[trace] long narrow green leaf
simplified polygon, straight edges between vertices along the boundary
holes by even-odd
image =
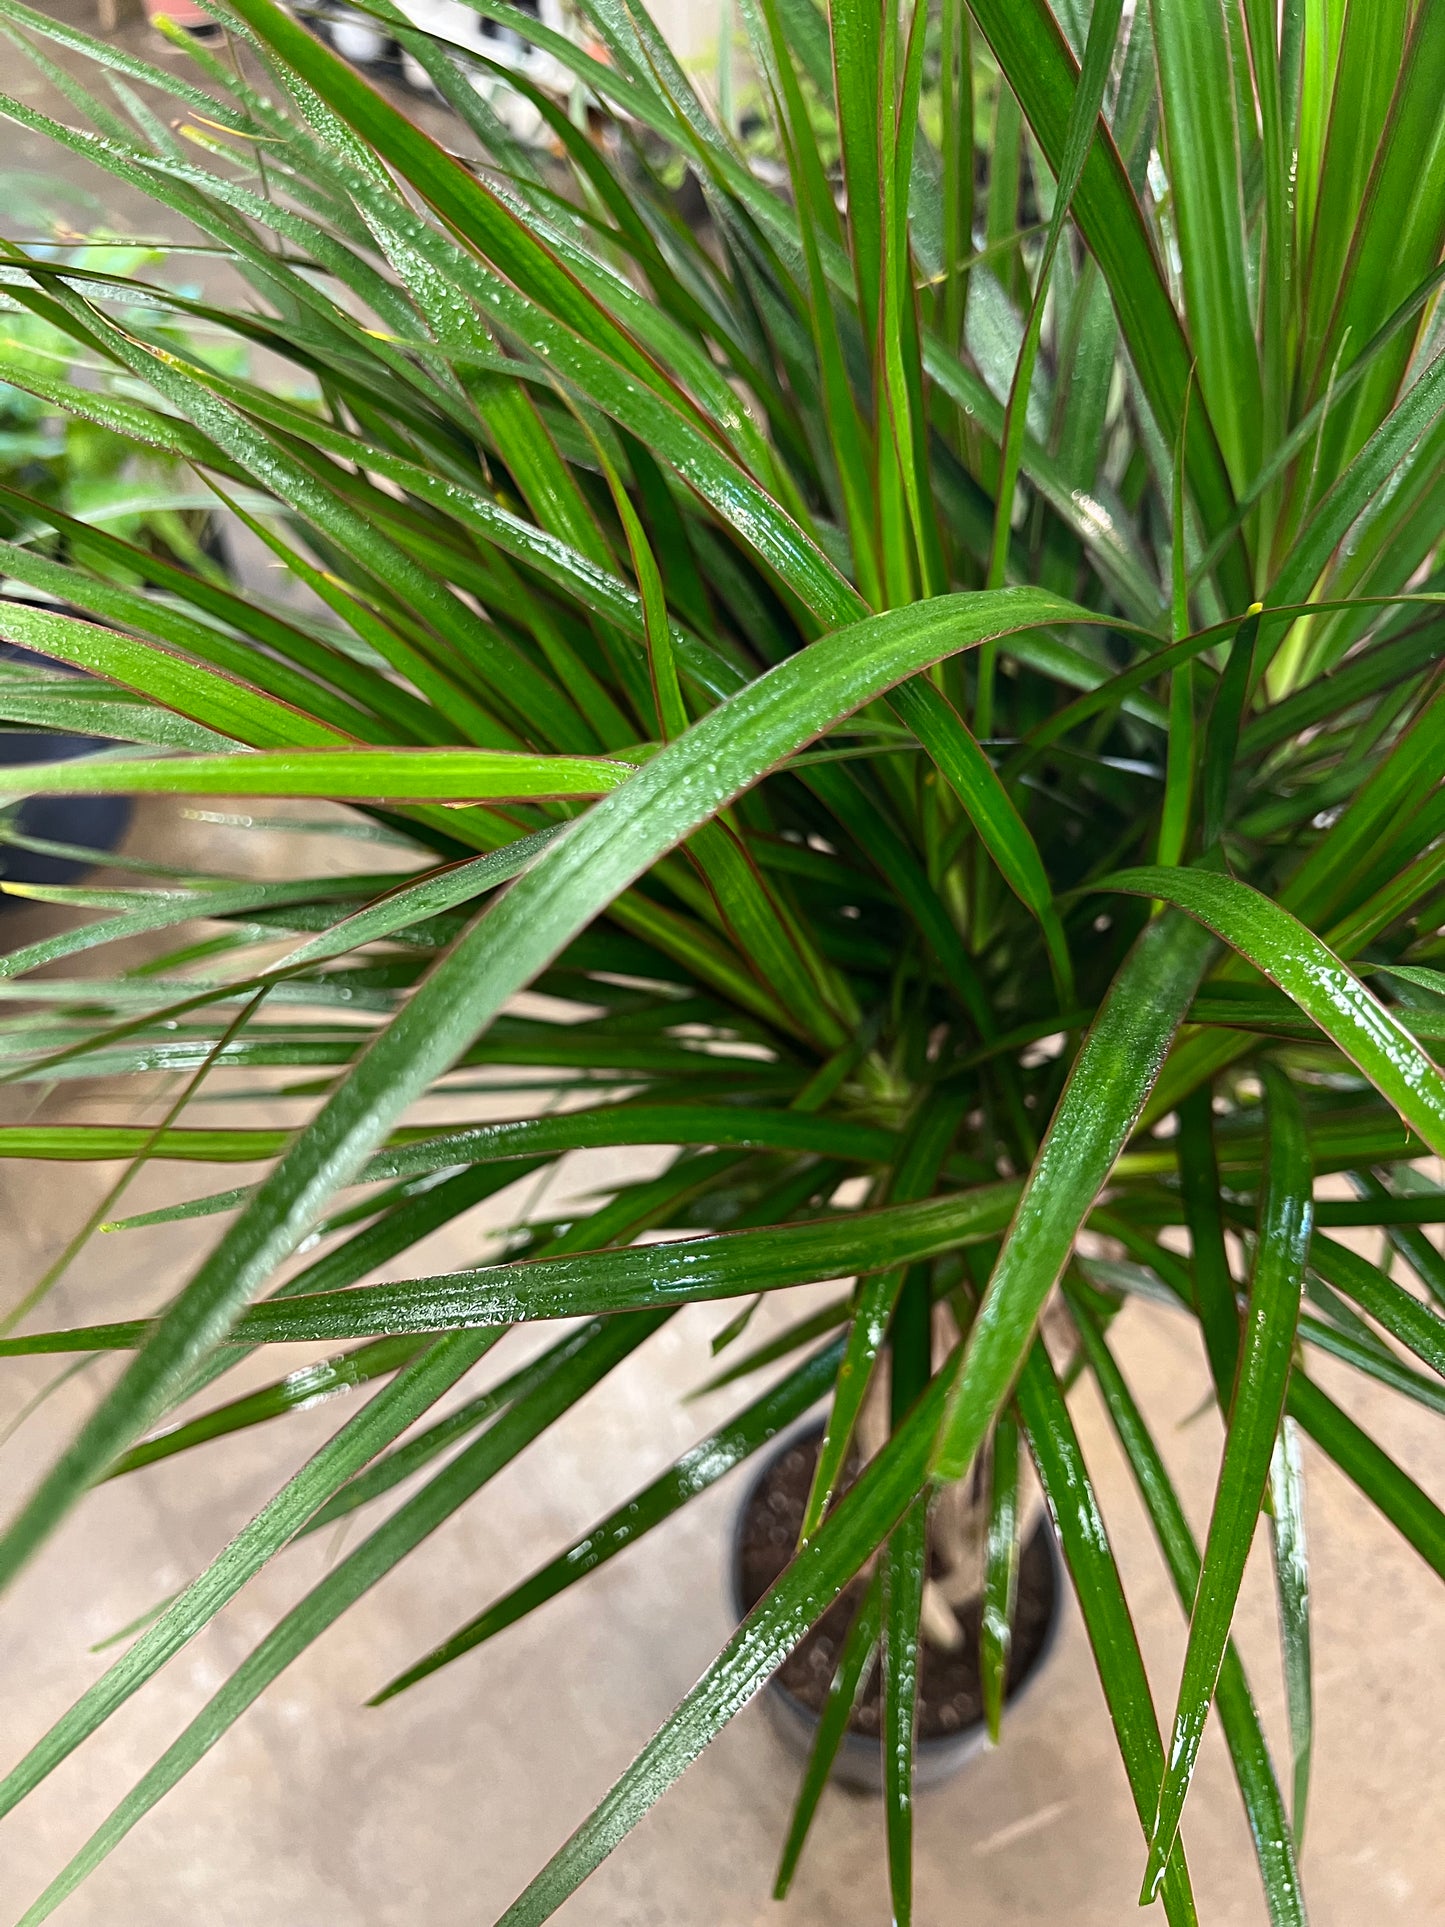
[[[831,187],[814,140],[806,102],[785,37],[777,0],[762,0],[767,26],[771,64],[786,107],[785,137],[792,177],[800,189],[800,206],[805,212],[799,223],[811,297],[811,323],[820,366],[822,396],[837,457],[838,486],[843,499],[859,590],[872,607],[881,604],[883,595],[867,481],[872,465],[866,450],[865,430],[847,370],[837,316],[819,246],[820,234],[841,241]],[[846,17],[840,30],[847,32]]]
[[[225,1332],[271,1270],[304,1236],[330,1194],[350,1178],[409,1103],[466,1048],[499,1009],[656,858],[821,730],[940,656],[998,634],[1076,615],[1072,606],[1037,592],[1005,590],[986,595],[949,597],[837,631],[777,667],[712,712],[551,844],[442,960],[387,1030],[377,1037],[163,1320],[154,1337],[41,1485],[0,1543],[0,1584],[28,1557],[88,1483],[153,1420],[179,1379]]]
[[[923,1401],[840,1501],[824,1525],[745,1620],[713,1664],[594,1811],[500,1918],[497,1927],[541,1927],[624,1837],[713,1737],[759,1690],[907,1509],[924,1481],[929,1447],[938,1422],[944,1381],[935,1379]]]
[[[882,1633],[879,1658],[883,1683],[883,1716],[882,1743],[885,1817],[892,1918],[897,1927],[911,1927],[913,1912],[913,1777],[920,1649],[920,1615],[927,1556],[928,1499],[925,1494],[916,1499],[890,1535],[881,1559]]]
[[[134,1157],[144,1145],[149,1134],[144,1126],[118,1125],[44,1125],[40,1126],[10,1126],[0,1129],[0,1158],[70,1161],[111,1160]],[[212,1129],[178,1126],[156,1140],[151,1157],[204,1162],[252,1162],[273,1158],[285,1148],[289,1134],[281,1128]]]
[[[1227,1644],[1216,1690],[1216,1702],[1254,1843],[1272,1927],[1306,1927],[1304,1899],[1284,1805],[1259,1717],[1233,1642]],[[1189,1612],[1198,1591],[1200,1555],[1183,1509],[1159,1453],[1117,1365],[1087,1307],[1071,1291],[1069,1301],[1092,1370],[1147,1507],[1182,1607]]]
[[[1353,1332],[1339,1321],[1330,1322],[1302,1312],[1300,1327],[1301,1337],[1319,1349],[1347,1363],[1358,1371],[1436,1413],[1445,1416],[1445,1390],[1435,1381],[1403,1365],[1376,1340]]]
[[[1154,1897],[1175,1839],[1219,1671],[1282,1417],[1311,1230],[1312,1176],[1299,1102],[1284,1074],[1266,1066],[1269,1131],[1265,1183],[1260,1205],[1259,1241],[1218,1485],[1191,1621],[1173,1733],[1145,1874],[1144,1899]]]
[[[1165,788],[1157,846],[1157,861],[1166,865],[1179,863],[1185,847],[1191,814],[1197,752],[1194,727],[1196,673],[1192,661],[1179,663],[1169,674],[1170,719],[1165,776]],[[1186,395],[1186,417],[1181,421],[1174,445],[1171,500],[1171,634],[1176,643],[1187,635],[1190,627],[1187,558],[1189,531],[1185,498],[1184,452],[1188,399]]]
[[[588,1328],[567,1342],[569,1355],[555,1373],[514,1406],[336,1566],[287,1613],[23,1916],[24,1927],[37,1927],[189,1769],[208,1752],[272,1680],[358,1598],[649,1335],[666,1314]],[[443,1343],[475,1351],[477,1341],[458,1337]]]
[[[452,866],[417,883],[399,885],[376,902],[342,920],[330,930],[306,941],[270,967],[273,972],[288,971],[343,955],[367,943],[380,940],[421,921],[474,900],[481,892],[511,880],[547,845],[556,830],[536,832],[487,855]]]
[[[1236,1367],[1239,1339],[1239,1316],[1225,1238],[1213,1125],[1212,1095],[1207,1085],[1191,1095],[1179,1108],[1179,1174],[1185,1219],[1189,1229],[1194,1302],[1202,1327],[1216,1393],[1222,1409],[1227,1407]]]
[[[818,1527],[839,1487],[867,1391],[905,1281],[907,1266],[898,1264],[858,1284],[848,1336],[800,1530],[801,1543]],[[945,1092],[922,1106],[901,1146],[888,1188],[888,1198],[894,1205],[926,1198],[933,1191],[967,1100]]]
[[[357,1182],[416,1177],[460,1165],[535,1156],[559,1156],[570,1150],[652,1144],[730,1147],[755,1150],[811,1152],[862,1162],[891,1156],[896,1144],[892,1134],[846,1120],[806,1113],[697,1102],[677,1105],[621,1104],[492,1126],[478,1126],[436,1133],[413,1131],[393,1148],[376,1153],[359,1174]],[[0,1156],[86,1156],[87,1133],[104,1127],[60,1127],[15,1140],[0,1128]],[[113,1230],[226,1211],[247,1201],[255,1187],[239,1187],[118,1222]],[[284,1146],[283,1136],[240,1132],[228,1152],[238,1159],[270,1155]],[[157,1156],[205,1158],[205,1146],[191,1147],[184,1132],[173,1132],[158,1140]],[[131,1141],[118,1126],[118,1136],[105,1135],[90,1156],[116,1155],[112,1145]],[[220,1139],[217,1157],[229,1148],[226,1134],[213,1134]]]
[[[308,1410],[377,1377],[391,1375],[414,1357],[424,1340],[381,1340],[324,1362],[302,1368],[270,1386],[245,1395],[142,1441],[119,1460],[109,1476],[117,1477],[216,1439],[297,1411]]]
[[[1102,887],[1163,899],[1177,905],[1216,933],[1278,985],[1355,1062],[1413,1129],[1435,1149],[1445,1152],[1445,1077],[1404,1027],[1322,941],[1279,904],[1235,878],[1209,872],[1149,867],[1115,873]]]
[[[1299,602],[1309,595],[1346,532],[1421,442],[1425,433],[1437,420],[1445,400],[1445,355],[1437,355],[1413,382],[1345,470],[1338,475],[1305,524],[1264,598],[1266,606]]]
[[[302,1527],[309,1516],[469,1370],[501,1334],[464,1334],[437,1341],[328,1442],[231,1542],[206,1571],[194,1581],[0,1782],[0,1812],[8,1812],[208,1623],[229,1599]]]
[[[16,884],[7,886],[9,894],[31,896],[36,900],[115,909],[118,913],[21,946],[0,957],[0,978],[14,978],[97,946],[198,920],[283,910],[286,906],[351,896],[357,879],[223,885],[206,888],[107,893],[103,900],[91,892],[81,897],[57,894],[57,887]],[[18,1148],[24,1141],[18,1138],[11,1141]],[[68,1127],[53,1127],[64,1134]]]
[[[895,689],[889,701],[920,741],[959,798],[1004,879],[1038,919],[1048,946],[1062,1008],[1070,1008],[1075,1001],[1073,967],[1039,848],[993,766],[956,711],[927,679],[919,677]]]
[[[1253,472],[1259,460],[1262,422],[1262,387],[1245,265],[1246,230],[1234,96],[1229,73],[1229,46],[1223,0],[1160,0],[1151,11],[1159,67],[1163,125],[1167,143],[1173,214],[1177,223],[1192,344],[1198,356],[1200,387],[1237,486]]]
[[[850,205],[849,232],[861,323],[869,340],[881,324],[883,261],[881,214],[883,202],[882,163],[880,152],[882,40],[881,14],[857,0],[844,0],[829,11],[843,169]]]
[[[1391,1196],[1378,1181],[1366,1175],[1356,1174],[1355,1181],[1364,1191],[1372,1223],[1388,1223],[1390,1242],[1407,1261],[1438,1307],[1445,1309],[1445,1260],[1432,1242],[1407,1220],[1396,1215],[1410,1206],[1431,1208],[1432,1201],[1428,1195],[1422,1199],[1403,1200]]]
[[[341,732],[225,674],[188,661],[170,651],[42,607],[0,600],[0,636],[44,655],[122,683],[221,734],[253,747],[320,745],[344,741]],[[178,619],[174,626],[184,641],[189,627]],[[0,563],[8,545],[0,544]]]
[[[1271,1499],[1271,1535],[1281,1633],[1292,1758],[1292,1826],[1296,1854],[1303,1841],[1312,1744],[1313,1722],[1309,1567],[1304,1514],[1304,1472],[1302,1454],[1294,1420],[1284,1418],[1271,1462],[1269,1490]]]
[[[1042,333],[1044,310],[1055,260],[1065,223],[1092,145],[1112,62],[1122,13],[1122,0],[1104,0],[1092,8],[1080,72],[1064,135],[1062,150],[1055,172],[1054,199],[1027,324],[1011,382],[1005,418],[988,579],[991,586],[1000,586],[1004,579],[1015,492],[1022,457],[1023,425]],[[991,734],[991,691],[986,705],[980,696],[978,727],[981,734]]]
[[[1445,1579],[1445,1514],[1393,1459],[1311,1380],[1297,1369],[1291,1377],[1287,1411],[1335,1462],[1437,1573]]]
[[[835,1340],[682,1456],[671,1468],[602,1520],[569,1547],[460,1628],[372,1696],[368,1704],[380,1704],[493,1637],[629,1547],[797,1420],[832,1384],[841,1354],[841,1343]]]
[[[354,1283],[471,1207],[498,1193],[516,1178],[529,1175],[541,1164],[539,1159],[512,1170],[470,1166],[415,1196],[403,1197],[354,1234],[284,1281],[272,1295],[284,1298]],[[142,1441],[117,1461],[109,1476],[116,1476],[325,1397],[333,1385],[343,1387],[404,1363],[424,1341],[384,1339],[323,1365],[306,1367],[277,1383],[163,1430]],[[233,1351],[216,1353],[185,1388],[191,1397],[247,1354]]]
[[[412,1432],[404,1441],[378,1456],[316,1511],[298,1533],[298,1539],[326,1530],[413,1478],[449,1450],[462,1443],[514,1402],[523,1400],[548,1379],[572,1356],[573,1343],[586,1338],[588,1329],[580,1327],[566,1338],[421,1430]]]
[[[788,1893],[816,1810],[857,1700],[865,1686],[878,1644],[881,1619],[881,1569],[875,1569],[848,1631],[800,1785],[774,1884],[774,1899],[783,1900]]]
[[[63,289],[54,298],[63,307],[102,332],[107,350],[199,431],[191,445],[202,464],[221,463],[263,475],[269,487],[390,589],[401,605],[434,625],[445,644],[420,647],[395,632],[390,661],[474,741],[500,748],[514,748],[520,738],[464,689],[462,664],[477,663],[489,672],[494,690],[530,705],[538,718],[551,718],[564,732],[573,710],[524,655],[505,646],[497,628],[481,620],[448,585],[321,483],[274,437],[266,434],[218,394],[216,384],[194,378],[178,360],[133,337]],[[136,408],[142,422],[154,423],[154,413]],[[459,675],[444,657],[452,650]]]
[[[1169,424],[1181,418],[1192,357],[1125,169],[1112,140],[1100,139],[1091,147],[1072,202],[1073,215],[1105,275],[1123,332],[1158,420]],[[1052,167],[1060,167],[1076,85],[1077,64],[1045,0],[982,0],[973,11],[1017,94]],[[1191,487],[1210,533],[1228,518],[1232,504],[1226,469],[1206,409],[1192,409],[1186,457]],[[1238,578],[1234,592],[1247,586]]]
[[[850,1300],[839,1298],[785,1327],[774,1336],[760,1343],[697,1387],[689,1395],[689,1399],[699,1399],[791,1355],[805,1345],[846,1325],[850,1315]]]
[[[625,425],[651,446],[679,450],[676,466],[713,498],[723,513],[742,521],[752,542],[820,616],[842,622],[861,614],[860,601],[800,528],[693,424],[687,413],[656,393],[649,366],[596,302],[579,303],[580,288],[491,192],[269,0],[239,0],[236,11],[366,139],[383,139],[396,164],[439,212],[495,252],[498,266],[538,292],[535,301],[513,295],[500,277],[471,277],[471,291],[546,353],[557,376],[573,376],[603,407],[612,401]],[[426,247],[420,223],[407,221],[400,205],[387,209],[387,219]],[[553,323],[541,302],[555,303]]]
[[[1228,806],[1230,782],[1237,756],[1240,732],[1253,677],[1256,639],[1259,627],[1260,605],[1253,604],[1233,637],[1211,710],[1204,748],[1202,775],[1202,843],[1206,850],[1216,843],[1224,830]]]
[[[935,1448],[933,1470],[939,1479],[957,1479],[968,1470],[1022,1362],[1044,1301],[1061,1274],[1076,1235],[1132,1131],[1206,962],[1209,947],[1176,919],[1164,917],[1146,929],[1118,974],[1081,1048],[1009,1230],[950,1393],[946,1419]]]
[[[992,1445],[989,1516],[986,1542],[980,1630],[980,1673],[985,1716],[990,1739],[998,1744],[1011,1647],[1019,1561],[1019,1439],[1017,1421],[1006,1412],[995,1423]]]
[[[0,684],[0,723],[17,723],[53,736],[86,736],[111,739],[116,742],[175,750],[224,751],[234,746],[230,739],[159,706],[129,698],[127,692],[102,686],[79,689],[71,678],[37,679]]]
[[[316,1291],[299,1299],[266,1301],[241,1314],[223,1337],[234,1344],[280,1343],[427,1332],[633,1310],[737,1296],[922,1260],[1002,1230],[1019,1196],[1016,1182],[1003,1181],[943,1198],[811,1222],[682,1239],[618,1251],[593,1251],[336,1291]],[[162,1323],[143,1320],[0,1340],[0,1356],[42,1352],[145,1347]]]
[[[1316,1230],[1310,1244],[1310,1267],[1350,1299],[1433,1370],[1445,1378],[1445,1319],[1347,1246],[1326,1237]]]
[[[377,670],[266,607],[95,526],[64,514],[54,505],[0,485],[0,503],[23,519],[33,518],[54,531],[61,542],[97,558],[103,566],[146,580],[164,601],[167,633],[175,637],[169,618],[181,598],[201,620],[182,623],[185,651],[244,680],[256,671],[255,644],[269,652],[265,677],[272,694],[350,735],[372,733],[381,740],[448,741],[445,723],[419,700]],[[114,585],[23,551],[25,578],[100,617],[119,616]],[[128,626],[153,634],[158,601],[137,597],[147,613],[143,620],[127,594],[125,605],[136,618]],[[87,409],[106,414],[116,398],[81,390],[77,418],[87,419]],[[134,414],[121,413],[121,434],[139,427]],[[155,420],[149,426],[152,447],[167,425]],[[9,379],[24,381],[29,370],[13,366]]]
[[[1363,201],[1370,168],[1402,62],[1408,9],[1397,0],[1384,0],[1371,21],[1351,8],[1341,8],[1333,25],[1340,38],[1328,132],[1317,174],[1311,169],[1307,191],[1317,196],[1307,237],[1309,248],[1303,351],[1307,367],[1314,366],[1340,292],[1347,256]]]
[[[7,795],[163,792],[204,795],[299,796],[410,801],[434,798],[448,801],[499,800],[599,795],[617,787],[633,774],[633,766],[620,761],[461,749],[318,749],[300,751],[264,750],[242,755],[173,757],[157,760],[83,758],[65,762],[7,766],[0,780]]]
[[[1115,1559],[1073,1424],[1042,1343],[1036,1340],[1030,1347],[1017,1384],[1018,1407],[1033,1458],[1081,1608],[1135,1806],[1147,1836],[1164,1768],[1158,1721]],[[1175,1841],[1161,1882],[1166,1915],[1173,1927],[1198,1920],[1181,1842]]]

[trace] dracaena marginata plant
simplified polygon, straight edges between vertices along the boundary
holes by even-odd
[[[1301,1483],[1311,1454],[1334,1462],[1427,1563],[1445,1572],[1445,1514],[1317,1382],[1320,1355],[1438,1413],[1445,1356],[1444,1197],[1419,1166],[1444,1148],[1444,728],[1437,556],[1445,494],[1445,357],[1435,298],[1445,218],[1445,7],[1397,0],[1094,0],[744,2],[740,11],[775,168],[689,83],[638,0],[579,0],[587,51],[495,0],[478,11],[535,38],[576,77],[572,102],[536,95],[553,151],[515,145],[445,47],[371,5],[454,108],[460,159],[270,0],[216,7],[228,43],[164,70],[4,0],[5,31],[67,89],[77,126],[7,98],[2,111],[151,197],[247,286],[220,303],[5,245],[3,299],[73,341],[83,380],[8,353],[0,373],[61,412],[187,465],[311,596],[280,607],[7,493],[5,637],[86,672],[87,726],[113,753],[14,773],[11,788],[342,800],[410,869],[257,882],[131,867],[130,888],[50,894],[97,913],[5,962],[4,1077],[58,1091],[46,1118],[0,1132],[11,1158],[274,1162],[266,1179],[159,1215],[230,1211],[201,1266],[110,1326],[43,1331],[45,1278],[17,1286],[6,1352],[123,1353],[94,1412],[5,1526],[0,1576],[13,1577],[94,1483],[363,1382],[366,1402],[0,1782],[10,1810],[294,1539],[363,1506],[367,1531],[271,1631],[24,1916],[44,1919],[308,1644],[686,1303],[726,1300],[724,1372],[744,1402],[714,1439],[508,1596],[458,1598],[459,1631],[385,1691],[447,1666],[653,1527],[822,1398],[828,1425],[799,1554],[632,1767],[503,1917],[517,1927],[556,1910],[865,1567],[879,1578],[892,1906],[910,1918],[910,1770],[926,1512],[982,1463],[993,1529],[1014,1515],[1019,1441],[1036,1468],[1093,1650],[1141,1829],[1139,1871],[1174,1927],[1197,1918],[1179,1822],[1207,1720],[1227,1741],[1273,1922],[1305,1919],[1297,1861],[1312,1733]],[[1111,1348],[1110,1321],[1140,1291],[1193,1322],[1227,1426],[1208,1535],[1198,1544]],[[1065,1392],[1084,1373],[1102,1393],[1190,1625],[1181,1681],[1156,1711]],[[495,1263],[367,1285],[437,1227],[581,1147],[668,1147],[664,1173],[551,1224],[523,1220]],[[1229,1627],[1256,1529],[1277,1565],[1291,1752],[1272,1761]],[[440,1421],[426,1414],[519,1322],[563,1321],[555,1345]],[[988,1531],[982,1677],[997,1716],[1015,1547]],[[228,1399],[234,1363],[305,1339],[338,1345],[334,1362]],[[755,1295],[842,1277],[826,1313],[746,1336]],[[851,1437],[888,1369],[892,1429],[836,1505]],[[287,1129],[230,1129],[219,1100],[266,1070]],[[144,970],[104,970],[106,943],[201,920],[210,939],[160,937]],[[516,1121],[478,1125],[465,1093],[512,1075]],[[795,1862],[841,1720],[808,1768],[783,1872]],[[141,1124],[102,1121],[121,1074],[150,1105]],[[1380,1227],[1392,1255],[1370,1264],[1337,1228]],[[113,1192],[63,1254],[86,1265]],[[102,1076],[101,1122],[59,1100]],[[454,1121],[407,1123],[430,1093]]]

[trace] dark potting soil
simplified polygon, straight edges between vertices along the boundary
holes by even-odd
[[[801,1437],[773,1461],[753,1490],[742,1521],[739,1543],[741,1605],[749,1611],[784,1570],[796,1548],[822,1435],[821,1430]],[[923,1740],[947,1737],[983,1720],[983,1706],[978,1652],[981,1606],[976,1598],[954,1610],[963,1634],[962,1644],[951,1652],[922,1641],[919,1672],[918,1733]],[[777,1671],[775,1682],[814,1713],[822,1710],[849,1627],[860,1603],[867,1580],[861,1576],[854,1580]],[[1049,1529],[1046,1522],[1022,1545],[1007,1690],[1011,1693],[1031,1668],[1047,1638],[1053,1602],[1054,1569],[1043,1535]],[[853,1711],[849,1729],[876,1739],[881,1726],[881,1682],[876,1664]],[[937,1556],[930,1551],[931,1570],[938,1577]]]

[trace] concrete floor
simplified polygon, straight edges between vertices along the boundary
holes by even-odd
[[[680,1395],[707,1372],[707,1339],[726,1314],[712,1306],[679,1317],[312,1648],[67,1905],[76,1927],[265,1927],[275,1922],[488,1923],[587,1811],[706,1665],[729,1630],[723,1559],[741,1481],[726,1482],[625,1557],[452,1669],[376,1712],[358,1704],[376,1686],[642,1483],[730,1408],[725,1393],[685,1408]],[[1316,1927],[1445,1921],[1439,1738],[1445,1723],[1438,1584],[1336,1473],[1309,1455],[1318,1707],[1314,1789],[1305,1866]],[[918,1803],[919,1927],[966,1920],[981,1927],[1111,1927],[1131,1919],[1142,1850],[1085,1638],[1072,1607],[1050,1669],[1008,1720],[1003,1747]],[[4,1603],[5,1758],[17,1756],[105,1665],[89,1648],[184,1582],[336,1425],[339,1407],[325,1407],[141,1473],[91,1497]],[[802,1927],[871,1927],[887,1918],[877,1806],[841,1792],[827,1794],[792,1899],[780,1910],[767,1895],[796,1769],[755,1704],[707,1752],[560,1915],[580,1927],[741,1927],[770,1918]],[[317,1539],[283,1558],[3,1826],[0,1917],[12,1919],[338,1549]],[[1197,1527],[1206,1519],[1220,1432],[1213,1417],[1170,1427],[1207,1389],[1188,1327],[1148,1308],[1130,1308],[1118,1328],[1123,1363],[1152,1418]],[[1161,1706],[1173,1704],[1183,1625],[1102,1414],[1087,1386],[1073,1400]],[[1244,1822],[1222,1749],[1211,1729],[1185,1827],[1203,1921],[1214,1927],[1264,1922]],[[194,1225],[106,1238],[56,1296],[57,1323],[146,1308],[184,1276],[208,1238]],[[9,1279],[31,1278],[109,1175],[96,1167],[0,1168]],[[57,1391],[6,1448],[6,1491],[24,1490],[99,1391],[99,1371]],[[1428,1415],[1345,1385],[1324,1374],[1353,1411],[1418,1475],[1438,1472],[1438,1433]],[[1247,1583],[1240,1640],[1273,1737],[1283,1737],[1271,1584],[1259,1559]],[[429,1242],[419,1267],[474,1262],[485,1248],[476,1218]],[[54,1361],[24,1361],[0,1374],[0,1414],[54,1377]],[[178,1192],[154,1174],[133,1195],[136,1208]],[[508,1338],[494,1356],[500,1372],[537,1339]],[[91,1115],[128,1115],[115,1100],[85,1107]]]
[[[61,1917],[79,1927],[342,1927],[490,1922],[584,1815],[707,1664],[729,1631],[723,1560],[741,1482],[725,1482],[631,1553],[484,1649],[380,1711],[361,1707],[363,1696],[643,1482],[732,1408],[726,1394],[686,1407],[680,1396],[707,1373],[709,1336],[728,1314],[716,1306],[682,1314],[306,1654],[68,1904]],[[1330,1466],[1308,1455],[1318,1703],[1313,1797],[1304,1865],[1315,1927],[1445,1923],[1445,1777],[1438,1772],[1445,1711],[1439,1584]],[[1008,1720],[1003,1747],[918,1804],[919,1927],[1111,1927],[1132,1920],[1143,1849],[1081,1626],[1072,1609],[1048,1673]],[[108,1663],[89,1649],[194,1575],[353,1406],[327,1406],[136,1475],[90,1497],[0,1607],[0,1766],[18,1756]],[[737,1719],[558,1917],[575,1927],[874,1926],[888,1918],[877,1807],[830,1791],[787,1907],[768,1896],[796,1771],[757,1704]],[[13,1919],[338,1549],[318,1538],[280,1560],[0,1829],[0,1918]],[[1207,1517],[1220,1437],[1213,1415],[1177,1427],[1207,1391],[1196,1342],[1181,1321],[1133,1306],[1117,1326],[1122,1361],[1156,1429],[1197,1528]],[[1098,1404],[1085,1385],[1073,1400],[1162,1709],[1173,1706],[1184,1625]],[[205,1222],[100,1239],[53,1298],[56,1323],[149,1309],[186,1276],[215,1231]],[[1238,1798],[1212,1728],[1186,1818],[1186,1841],[1206,1927],[1255,1927],[1266,1920]],[[0,1165],[0,1296],[11,1303],[44,1267],[116,1174],[100,1167]],[[139,812],[131,843],[151,854],[228,866],[340,868],[344,845],[220,839],[160,805]],[[1320,1377],[1413,1473],[1442,1494],[1437,1422],[1323,1366]],[[111,1368],[101,1365],[50,1396],[4,1449],[5,1510],[81,1421]],[[1284,1737],[1271,1586],[1258,1558],[1248,1575],[1239,1638],[1272,1737]],[[386,1275],[476,1261],[504,1199],[443,1234]],[[0,1425],[56,1374],[43,1359],[0,1368]],[[215,1174],[172,1167],[144,1175],[127,1208],[213,1187]],[[44,1114],[131,1119],[134,1095],[99,1091]],[[56,156],[7,128],[5,165],[50,168]],[[537,1338],[509,1337],[477,1375],[509,1369]],[[4,945],[36,934],[39,912],[7,913]],[[142,218],[135,198],[104,190],[117,225]],[[623,1172],[593,1159],[575,1180],[604,1184]],[[798,1315],[805,1292],[767,1308],[774,1322]]]

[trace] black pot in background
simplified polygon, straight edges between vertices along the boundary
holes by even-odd
[[[22,833],[40,840],[76,845],[99,852],[114,851],[124,836],[133,811],[130,797],[108,796],[37,796],[22,801],[16,814]],[[53,735],[7,731],[0,724],[0,795],[4,794],[4,766],[68,760],[112,746],[104,739],[75,735]],[[93,866],[78,861],[27,850],[0,842],[0,880],[49,885],[75,883]],[[0,641],[0,656],[33,663],[38,659],[30,652]],[[17,901],[0,891],[0,909]]]
[[[1009,1684],[1005,1706],[1013,1707],[1034,1682],[1053,1652],[1061,1622],[1066,1589],[1062,1563],[1051,1522],[1045,1511],[1022,1548],[1022,1559],[1048,1571],[1050,1592],[1048,1625],[1024,1673]],[[988,1745],[986,1724],[981,1720],[950,1734],[916,1741],[913,1778],[916,1790],[934,1786],[954,1776]],[[742,1552],[747,1514],[776,1464],[789,1452],[820,1437],[823,1429],[816,1421],[793,1430],[777,1444],[750,1481],[736,1520],[729,1564],[730,1604],[739,1623],[746,1616],[747,1606],[742,1580]],[[848,1729],[842,1737],[829,1778],[857,1792],[882,1793],[882,1746],[877,1738]],[[816,1735],[820,1716],[774,1678],[762,1695],[775,1730],[800,1760],[809,1758]]]

